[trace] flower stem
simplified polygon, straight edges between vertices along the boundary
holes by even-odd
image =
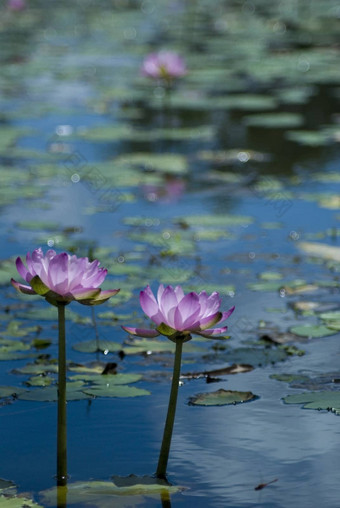
[[[66,346],[65,323],[65,305],[61,302],[58,306],[58,326],[59,330],[58,353],[58,413],[57,436],[57,486],[65,486],[67,483],[67,431],[66,408]]]
[[[156,474],[157,478],[165,478],[168,459],[175,417],[179,384],[183,339],[181,338],[176,338],[175,340],[176,346],[174,364],[172,382],[167,415],[164,430],[163,437]]]

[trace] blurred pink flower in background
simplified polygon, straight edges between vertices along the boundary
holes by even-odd
[[[142,65],[142,75],[155,79],[162,79],[169,82],[174,79],[184,76],[188,72],[184,60],[176,52],[163,50],[156,53],[149,54],[145,59]]]
[[[169,177],[171,178],[166,179],[164,185],[160,186],[154,185],[147,185],[143,186],[143,190],[145,198],[149,201],[158,201],[166,203],[174,202],[178,200],[181,196],[185,190],[185,182],[177,178],[176,179]]]
[[[20,11],[26,8],[26,4],[25,0],[8,0],[7,4],[7,8],[10,10],[15,11]]]

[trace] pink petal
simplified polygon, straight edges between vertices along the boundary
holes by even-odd
[[[171,287],[170,285],[165,288],[160,301],[159,304],[159,308],[166,319],[168,315],[169,315],[169,313],[173,308],[177,306],[177,298],[174,290],[172,286]]]
[[[152,291],[150,287],[151,286],[147,286],[145,290],[140,292],[140,304],[145,314],[152,319],[154,315],[157,315],[159,308],[158,309],[158,304]]]
[[[199,328],[200,330],[204,330],[220,322],[222,317],[222,313],[221,312],[217,312],[204,318],[200,320]]]
[[[157,296],[158,306],[160,301],[161,301],[162,295],[164,291],[164,289],[165,289],[163,284],[160,284],[158,289]]]
[[[121,289],[114,289],[112,290],[102,290],[98,297],[96,297],[96,300],[107,299],[108,299],[113,296],[117,294],[120,290]]]
[[[178,303],[183,299],[185,295],[183,290],[181,286],[176,286],[174,290],[177,300]]]
[[[19,283],[13,279],[11,279],[11,283],[15,289],[22,293],[26,294],[35,295],[37,294],[30,286],[24,285],[20,283]]]
[[[234,311],[235,310],[235,306],[233,306],[233,307],[229,309],[229,310],[222,313],[222,317],[220,321],[222,322],[226,320]]]
[[[129,327],[122,326],[123,329],[130,334],[133,335],[146,338],[153,338],[159,336],[160,334],[157,330],[149,329],[144,329]]]
[[[216,335],[220,335],[225,333],[228,328],[227,326],[225,327],[218,328],[212,329],[208,329],[199,332],[197,331],[193,332],[201,336],[208,338],[212,337]]]
[[[200,312],[200,308],[198,295],[193,292],[186,295],[180,302],[177,307],[174,318],[175,329],[181,331],[186,329],[190,329],[195,322],[197,317]]]
[[[96,299],[96,297],[100,295],[101,290],[98,288],[87,288],[89,289],[85,289],[73,290],[71,294],[74,296],[75,300],[81,300]]]
[[[20,257],[19,256],[16,260],[16,267],[18,272],[21,276],[27,283],[32,277],[32,275],[31,275],[22,261]]]

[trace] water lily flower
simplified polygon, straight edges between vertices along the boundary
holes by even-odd
[[[191,292],[185,295],[182,288],[178,286],[174,288],[170,286],[165,287],[161,284],[159,287],[156,298],[149,285],[144,290],[140,292],[140,303],[143,310],[148,317],[157,325],[156,329],[143,329],[123,326],[123,329],[133,335],[149,338],[157,336],[161,334],[171,338],[181,337],[190,340],[192,333],[196,334],[209,338],[226,333],[227,326],[216,328],[211,327],[226,320],[232,313],[235,307],[230,308],[228,311],[220,312],[221,299],[218,292],[214,292],[209,296],[204,290],[198,294],[195,292]]]
[[[191,292],[185,295],[182,288],[178,285],[174,288],[170,285],[166,287],[160,284],[156,298],[149,285],[140,294],[140,304],[146,315],[157,325],[157,329],[142,329],[123,326],[123,329],[133,335],[149,338],[163,334],[176,344],[172,380],[167,414],[163,434],[156,473],[157,478],[166,478],[166,474],[175,417],[177,402],[181,365],[181,360],[183,344],[191,339],[191,332],[209,338],[222,334],[227,330],[227,326],[216,328],[211,327],[226,320],[234,312],[234,307],[224,312],[220,312],[221,299],[218,292],[213,292],[210,296],[204,291],[199,293]]]
[[[145,59],[142,65],[142,75],[155,79],[162,79],[170,83],[174,79],[184,76],[187,72],[186,66],[184,60],[176,53],[172,51],[163,51],[165,50],[149,54]]]
[[[78,258],[65,252],[58,254],[53,250],[48,250],[44,256],[41,247],[26,255],[26,267],[19,256],[16,260],[16,266],[19,273],[29,285],[23,284],[11,279],[12,285],[21,293],[32,295],[41,295],[51,304],[57,307],[58,311],[58,405],[57,428],[57,486],[66,486],[67,482],[67,422],[66,399],[66,343],[65,310],[66,305],[75,300],[84,305],[94,305],[101,304],[117,293],[119,289],[103,291],[99,287],[106,277],[107,270],[99,267],[99,260],[90,262],[88,258]]]
[[[48,302],[57,305],[60,303],[65,305],[75,300],[84,305],[97,305],[104,302],[117,293],[119,289],[103,291],[99,287],[106,277],[107,270],[103,268],[99,268],[99,261],[95,260],[91,262],[86,258],[79,258],[74,255],[70,255],[65,252],[58,254],[53,250],[48,250],[45,255],[40,247],[31,253],[27,253],[26,258],[27,268],[19,256],[16,260],[16,266],[19,273],[22,277],[29,285],[26,285],[11,279],[12,285],[21,293],[32,295],[38,294],[45,297]]]

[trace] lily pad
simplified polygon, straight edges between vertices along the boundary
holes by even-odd
[[[29,391],[24,392],[18,395],[19,399],[28,401],[47,402],[54,402],[58,400],[58,392],[56,386],[51,387],[46,387],[33,389]],[[67,383],[66,391],[67,397],[67,401],[87,399],[90,397],[80,390],[85,385],[81,382],[77,381],[78,382],[71,382]]]
[[[340,416],[340,391],[321,391],[319,392],[307,392],[299,394],[295,394],[289,395],[283,398],[284,402],[287,404],[303,404],[303,409],[325,410],[330,411]]]
[[[340,247],[332,246],[325,244],[309,242],[299,242],[297,245],[299,249],[310,255],[322,258],[323,259],[332,260],[340,262]]]
[[[251,392],[243,392],[220,389],[215,392],[203,393],[190,398],[189,403],[190,405],[211,406],[234,405],[240,403],[247,402],[259,398]]]
[[[123,352],[128,355],[132,354],[155,353],[171,352],[175,352],[175,345],[172,341],[168,340],[156,340],[141,338],[143,339],[135,339],[130,343],[123,348]],[[186,343],[183,348],[184,353],[201,352],[205,350],[199,346],[190,343]]]
[[[108,375],[96,374],[79,374],[70,376],[70,380],[75,381],[79,380],[96,385],[117,385],[134,383],[142,379],[142,376],[138,374],[123,374],[119,373],[119,374]]]
[[[336,334],[337,332],[336,330],[332,330],[324,325],[297,325],[299,326],[294,326],[290,328],[290,332],[301,337],[316,338],[320,338]]]
[[[295,113],[266,113],[262,114],[247,116],[244,119],[244,121],[247,126],[254,127],[283,129],[302,126],[303,122],[303,116],[299,114]]]
[[[87,353],[101,352],[106,354],[112,352],[118,351],[122,349],[122,345],[113,341],[105,340],[101,339],[97,341],[95,340],[91,340],[78,343],[73,345],[72,348],[77,351]]]
[[[0,386],[0,398],[3,398],[17,396],[21,393],[25,392],[25,390],[21,388],[8,386]]]
[[[124,385],[110,384],[104,385],[98,385],[82,389],[84,393],[96,397],[135,397],[139,396],[150,395],[151,393],[147,390],[135,387],[132,387]]]
[[[0,508],[43,508],[42,505],[36,503],[31,499],[29,499],[24,496],[19,495],[13,496],[8,496],[0,495]]]
[[[253,223],[254,219],[250,216],[234,215],[225,214],[223,215],[192,215],[180,217],[175,220],[177,223],[194,227],[197,226],[201,227],[205,226],[210,227],[215,227],[238,226],[247,225]]]
[[[167,173],[183,174],[187,172],[188,168],[187,160],[183,155],[168,153],[157,154],[151,153],[136,153],[132,154],[122,154],[116,161],[117,163],[140,167],[145,171],[159,171]]]

